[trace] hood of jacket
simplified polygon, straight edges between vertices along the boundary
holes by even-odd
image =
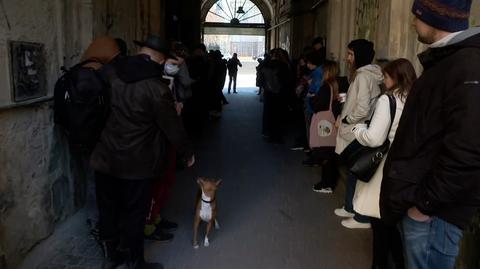
[[[374,64],[370,64],[357,69],[356,74],[356,76],[361,75],[359,74],[365,75],[370,77],[378,82],[377,84],[379,84],[383,82],[383,78],[384,78],[381,67],[378,65]]]
[[[147,55],[141,54],[136,55],[124,57],[118,60],[114,65],[117,75],[123,82],[128,83],[132,83],[152,78],[159,78],[161,79],[164,73],[163,70],[163,66],[155,62]]]
[[[468,48],[480,48],[480,27],[475,27],[467,30],[459,34],[452,39],[446,46],[442,47],[434,48],[430,48],[423,52],[418,55],[418,57],[425,69],[427,69],[432,66],[439,61],[446,57],[453,54],[461,49]]]

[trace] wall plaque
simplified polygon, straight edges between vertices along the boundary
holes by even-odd
[[[36,43],[15,41],[9,41],[10,53],[12,81],[13,102],[20,102],[45,96],[47,95],[46,86],[45,58],[44,56],[44,45],[40,43]]]

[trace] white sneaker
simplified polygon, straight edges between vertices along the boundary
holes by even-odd
[[[371,228],[371,224],[369,223],[361,223],[352,218],[348,218],[341,221],[342,226],[343,226],[350,229],[367,229]]]
[[[352,218],[354,215],[354,214],[349,212],[344,209],[344,207],[340,208],[334,210],[335,215],[339,216],[340,217]]]

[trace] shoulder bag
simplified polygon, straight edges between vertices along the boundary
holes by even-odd
[[[351,142],[340,155],[340,158],[354,176],[355,175],[358,180],[365,182],[369,182],[377,169],[380,163],[388,151],[390,146],[390,142],[388,138],[395,116],[396,110],[396,100],[392,95],[388,95],[390,106],[390,113],[391,121],[386,140],[381,146],[373,148],[364,146],[359,143],[357,139]]]

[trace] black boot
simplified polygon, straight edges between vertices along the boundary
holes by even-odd
[[[124,263],[115,268],[118,269],[161,269],[165,268],[159,263],[149,263],[145,262],[143,255],[143,251],[140,253],[135,253],[134,251],[128,250],[122,250],[122,251],[125,255],[126,259]]]
[[[102,269],[114,269],[123,262],[122,259],[121,254],[117,249],[118,245],[118,241],[116,240],[104,240],[100,242],[101,244],[104,255],[104,261],[102,267]]]

